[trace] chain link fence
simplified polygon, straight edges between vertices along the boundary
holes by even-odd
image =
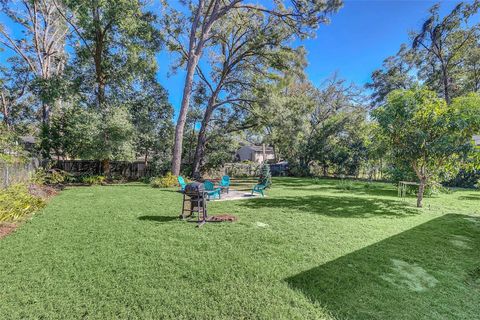
[[[0,188],[6,188],[13,184],[20,183],[24,183],[28,181],[37,168],[41,165],[38,159],[31,159],[25,162],[11,163],[0,161]]]

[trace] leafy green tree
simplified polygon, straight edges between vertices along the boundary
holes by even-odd
[[[11,68],[0,68],[0,115],[3,123],[7,129],[20,133],[26,131],[29,124],[35,121],[35,102],[28,88],[31,78],[30,73],[24,69],[24,66],[20,63],[17,64],[18,58],[17,57],[8,59],[12,64]]]
[[[446,172],[453,172],[457,166],[457,162],[466,156],[471,148],[472,135],[480,128],[479,123],[480,107],[478,95],[472,95],[456,99],[449,105],[434,92],[422,89],[414,90],[396,90],[389,94],[385,105],[375,110],[373,114],[384,134],[387,137],[392,154],[397,163],[408,163],[415,172],[419,181],[419,188],[417,200],[417,206],[422,208],[424,191],[427,184],[432,182]]]
[[[77,103],[66,103],[59,111],[52,115],[49,131],[50,130],[48,145],[50,146],[49,153],[56,156],[57,160],[69,158],[71,159],[82,158],[89,158],[94,152],[93,148],[96,146],[95,139],[98,139],[98,126],[100,125],[98,115],[81,106]]]
[[[412,45],[416,55],[416,65],[419,70],[420,78],[425,80],[429,86],[442,94],[448,104],[451,103],[453,97],[459,94],[455,81],[459,78],[455,76],[465,61],[468,51],[478,46],[480,24],[471,24],[472,17],[477,13],[480,6],[480,2],[476,0],[471,4],[463,2],[459,3],[449,14],[441,18],[439,12],[440,8],[440,4],[434,5],[430,10],[430,16],[424,23],[420,31],[412,33],[413,42]]]
[[[199,0],[195,2],[188,2],[188,12],[186,16],[183,11],[170,8],[164,16],[165,28],[170,49],[181,52],[181,58],[176,66],[185,66],[186,74],[180,112],[175,131],[175,138],[172,163],[172,173],[178,175],[180,171],[184,129],[194,82],[194,76],[205,48],[212,42],[212,29],[221,22],[226,15],[237,10],[246,10],[250,12],[259,12],[267,16],[280,18],[279,22],[290,28],[298,35],[302,37],[312,36],[313,32],[319,25],[328,21],[328,15],[337,11],[342,5],[341,0],[318,1],[314,0],[286,1],[276,1],[267,6],[240,0],[230,0],[226,1],[216,0]]]
[[[126,158],[132,158],[133,148],[131,138],[126,132],[132,132],[132,124],[127,122],[131,117],[127,115],[126,107],[128,101],[112,104],[118,91],[131,86],[134,81],[145,74],[153,74],[156,70],[155,53],[159,50],[161,38],[158,31],[155,27],[156,17],[146,9],[146,4],[139,0],[100,1],[80,0],[64,0],[64,8],[57,4],[57,10],[68,24],[78,44],[75,48],[76,58],[74,62],[76,77],[75,81],[81,85],[79,91],[84,97],[90,107],[95,107],[101,119],[97,153],[90,155],[102,160],[104,173],[108,176],[110,169],[109,161],[119,157],[122,153]]]
[[[23,160],[22,159],[25,155],[25,151],[18,142],[18,136],[13,131],[8,128],[2,123],[0,123],[0,162],[13,163]]]
[[[147,79],[138,84],[138,88],[134,87],[128,94],[128,98],[124,99],[127,101],[135,131],[135,140],[134,144],[137,157],[143,156],[146,167],[150,160],[164,162],[171,157],[171,147],[173,135],[173,126],[172,121],[173,113],[173,109],[169,102],[166,90],[154,79]]]
[[[58,100],[58,95],[51,96],[50,82],[62,76],[67,59],[65,46],[68,29],[65,23],[56,8],[55,0],[14,0],[8,1],[0,0],[1,12],[22,32],[9,32],[6,25],[0,22],[0,43],[13,52],[21,61],[35,78],[41,102],[41,118],[44,125],[48,126],[51,109]]]
[[[413,67],[411,59],[413,58],[413,53],[408,49],[406,45],[402,45],[399,51],[395,56],[391,56],[385,59],[383,62],[382,68],[374,71],[371,76],[372,81],[366,85],[367,88],[372,90],[372,101],[374,106],[378,106],[385,102],[385,99],[390,92],[397,89],[410,89],[414,83],[414,77],[411,73]]]
[[[233,13],[227,14],[223,23],[216,26],[212,31],[212,36],[215,44],[208,48],[210,72],[203,72],[201,66],[197,67],[198,77],[202,80],[201,89],[205,88],[203,102],[205,111],[200,126],[193,165],[193,175],[199,178],[204,161],[208,130],[212,119],[232,124],[231,120],[235,119],[236,124],[244,128],[246,124],[241,124],[238,117],[240,109],[248,112],[257,98],[252,92],[257,88],[277,79],[280,71],[298,69],[302,71],[304,64],[302,47],[296,50],[287,45],[287,41],[293,39],[289,29],[284,27],[275,17],[267,19],[261,14],[244,10],[238,10]],[[216,131],[211,137],[220,134],[233,131],[232,125],[224,125],[225,130]],[[217,124],[215,128],[221,128]]]

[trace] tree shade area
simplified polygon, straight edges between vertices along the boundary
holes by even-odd
[[[278,318],[327,319],[340,318],[363,319],[432,319],[474,319],[480,311],[478,302],[480,233],[479,192],[465,190],[425,198],[425,208],[415,209],[415,198],[411,196],[404,202],[396,197],[396,189],[389,184],[351,183],[348,192],[340,181],[292,178],[275,178],[267,197],[250,200],[215,202],[209,204],[210,214],[235,214],[239,222],[212,224],[196,229],[190,224],[177,220],[182,195],[170,189],[155,189],[139,184],[70,188],[51,200],[47,207],[14,233],[0,240],[0,291],[2,299],[0,313],[12,319],[29,318],[54,318],[75,319],[86,317],[94,319],[117,318],[187,318]]]

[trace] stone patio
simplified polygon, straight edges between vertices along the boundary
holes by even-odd
[[[230,189],[228,194],[226,193],[222,193],[221,195],[221,199],[209,200],[212,201],[224,201],[237,200],[250,199],[262,197],[261,196],[260,194],[256,193],[252,196],[251,192],[243,191],[239,191],[231,189]]]

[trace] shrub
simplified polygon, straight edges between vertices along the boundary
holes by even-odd
[[[265,163],[262,167],[261,169],[260,176],[258,182],[261,184],[265,185],[267,188],[271,186],[272,182],[270,168],[269,164]]]
[[[43,207],[45,203],[42,199],[31,195],[28,191],[27,186],[22,184],[17,184],[9,187],[9,188],[0,190],[0,222],[7,221],[15,220],[23,217],[28,214],[33,213],[37,210]]]
[[[178,186],[177,177],[171,173],[170,172],[165,175],[166,176],[154,178],[151,182],[151,186],[155,188],[165,188],[174,187]]]
[[[342,178],[336,188],[342,190],[350,190],[354,189],[354,185],[352,181],[343,179]]]
[[[43,185],[55,185],[63,183],[67,178],[70,175],[66,172],[61,170],[50,169],[50,170],[39,169],[35,171],[35,172],[31,179],[31,180],[34,184]]]
[[[93,185],[99,185],[104,183],[106,179],[106,177],[105,176],[97,175],[92,175],[88,176],[84,176],[81,178],[81,182],[86,184]]]

